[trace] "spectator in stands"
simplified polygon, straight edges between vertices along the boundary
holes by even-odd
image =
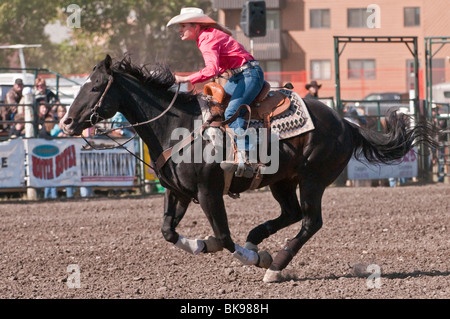
[[[47,88],[46,83],[44,79],[40,77],[37,77],[35,81],[35,90],[34,94],[36,102],[38,105],[41,101],[45,101],[45,103],[54,104],[58,102],[59,102],[59,100],[55,93],[54,93],[50,90]],[[56,114],[56,107],[55,105],[53,112],[54,113]]]
[[[51,137],[50,133],[53,128],[54,124],[54,119],[51,113],[50,112],[50,105],[44,101],[41,100],[40,104],[38,106],[38,137],[41,138],[49,138]]]
[[[112,122],[112,128],[118,128],[123,127],[129,125],[129,123],[123,115],[123,114],[119,112],[115,112],[117,113],[109,120]],[[123,128],[125,129],[120,129],[112,131],[109,135],[116,137],[124,137],[129,138],[133,136],[134,134],[132,130],[128,128]]]
[[[308,92],[304,98],[308,99],[309,98],[318,98],[318,92],[322,85],[321,83],[320,86],[317,82],[317,81],[314,80],[309,83],[305,85],[305,87],[308,91]]]
[[[66,107],[60,104],[57,107],[57,113],[58,121],[54,126],[50,133],[51,138],[52,137],[63,137],[67,136],[62,130],[59,125],[59,120],[65,115],[66,111]],[[44,198],[57,198],[57,191],[56,187],[47,187],[44,191]],[[66,187],[66,197],[71,199],[74,195],[75,191],[75,187]]]
[[[23,80],[19,78],[15,80],[15,81],[12,88],[7,92],[5,100],[5,104],[18,104],[22,98],[23,94],[22,94],[24,86],[23,81]]]
[[[46,84],[45,79],[41,78],[42,77],[37,77],[35,81],[35,84],[34,97],[36,105],[40,105],[42,103],[46,103],[49,105],[50,109],[51,116],[56,120],[57,118],[56,112],[57,104],[59,104],[59,100],[55,93],[54,93],[49,89],[47,88]]]
[[[116,112],[116,113],[110,120],[112,123],[111,127],[115,129],[115,130],[111,131],[108,136],[119,138],[127,138],[129,139],[136,135],[134,129],[130,127],[127,128],[125,127],[130,125],[130,124],[123,115],[122,113],[118,112]],[[135,150],[139,150],[139,141],[137,138],[133,138]],[[117,128],[122,128],[123,126],[123,129],[116,129]]]
[[[24,116],[23,114],[19,114],[15,116],[14,121],[17,121],[11,128],[9,133],[9,137],[11,138],[24,137],[25,135],[25,123],[17,123],[17,122],[24,121]]]
[[[432,163],[437,164],[438,182],[444,182],[445,170],[445,144],[447,141],[446,134],[443,134],[442,131],[447,129],[447,120],[444,118],[439,118],[438,106],[432,109],[432,114],[433,124],[438,130],[442,130],[440,134],[438,134],[437,139],[440,145],[432,151]]]
[[[92,186],[83,186],[81,187],[80,188],[80,196],[84,198],[88,197],[92,197],[95,195],[94,190]],[[82,133],[83,136],[87,138],[92,137],[94,134],[95,129],[92,127],[85,129]]]
[[[50,133],[51,136],[54,137],[65,137],[68,135],[66,134],[65,134],[60,126],[60,121],[67,111],[65,106],[60,104],[58,104],[56,110],[56,117],[57,122],[52,129]]]
[[[57,194],[57,188],[55,187],[45,187],[44,190],[44,198],[47,199],[56,199],[58,197]]]
[[[12,88],[7,92],[5,100],[5,104],[17,104],[21,101],[22,97],[22,93],[24,86],[22,79],[19,78],[15,80]],[[8,106],[4,106],[0,107],[0,121],[10,121],[14,120],[14,117],[17,112],[17,105],[10,105]],[[0,132],[8,129],[8,124],[4,123],[0,123]]]
[[[345,119],[359,126],[362,126],[364,127],[368,124],[364,115],[364,111],[353,106],[349,106],[347,105],[345,106],[344,107],[344,115]]]

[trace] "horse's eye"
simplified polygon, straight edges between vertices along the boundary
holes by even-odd
[[[98,87],[94,86],[92,89],[92,92],[98,92],[99,91]]]

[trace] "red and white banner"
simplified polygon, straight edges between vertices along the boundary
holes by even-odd
[[[29,186],[36,187],[79,186],[132,186],[135,178],[135,174],[136,162],[134,157],[122,148],[118,148],[102,150],[85,150],[81,148],[87,143],[80,138],[69,138],[65,139],[55,139],[51,140],[41,139],[31,139],[27,140],[28,154],[28,163],[30,163]],[[97,145],[99,148],[118,145],[111,141],[100,139],[90,140],[90,144]],[[128,150],[134,153],[134,142],[132,141],[124,145]],[[119,140],[117,142],[125,142]]]
[[[16,188],[25,186],[25,152],[24,141],[20,138],[16,139],[0,142],[0,188]]]
[[[364,157],[361,162],[352,157],[348,164],[348,179],[351,180],[377,179],[394,178],[407,178],[416,177],[418,174],[417,149],[413,149],[404,156],[402,160],[390,165],[382,164],[374,164],[368,163]]]

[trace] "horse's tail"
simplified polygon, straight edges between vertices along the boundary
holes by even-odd
[[[437,145],[436,139],[437,133],[435,126],[425,120],[421,120],[413,126],[411,125],[412,121],[412,117],[404,114],[398,114],[394,111],[386,115],[386,128],[385,132],[380,132],[363,128],[348,122],[352,128],[354,144],[354,154],[357,159],[362,154],[370,163],[384,163],[388,164],[394,161],[403,158],[415,145],[423,143],[429,147]]]

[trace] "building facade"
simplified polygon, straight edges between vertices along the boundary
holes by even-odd
[[[218,10],[219,22],[232,29],[236,38],[254,53],[255,58],[261,61],[268,80],[282,85],[286,82],[291,81],[299,93],[305,94],[304,85],[314,79],[322,84],[320,96],[335,96],[335,59],[334,36],[359,37],[417,37],[419,66],[419,89],[421,98],[424,98],[425,64],[425,37],[448,37],[449,44],[433,46],[433,84],[450,82],[450,1],[446,0],[275,0],[266,0],[267,36],[255,38],[251,40],[244,35],[240,27],[241,11],[245,0],[213,0],[213,8]],[[413,66],[414,59],[411,46],[401,43],[350,43],[340,48],[341,54],[339,58],[341,90],[342,99],[361,99],[371,93],[386,92],[397,92],[408,95],[410,90],[414,88]]]

